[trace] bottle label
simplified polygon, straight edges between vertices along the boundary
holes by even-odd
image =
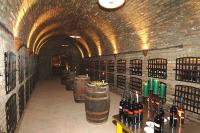
[[[126,109],[122,110],[126,113],[128,112],[128,109]]]
[[[137,114],[140,112],[137,110],[135,110],[134,113]]]
[[[133,115],[133,112],[132,111],[128,111],[129,116],[130,115]]]
[[[155,128],[156,127],[160,127],[160,124],[154,123]]]
[[[143,113],[145,111],[143,109],[139,109],[139,113]]]
[[[119,109],[122,109],[122,106],[119,106]]]

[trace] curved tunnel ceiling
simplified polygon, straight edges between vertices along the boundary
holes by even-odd
[[[158,26],[162,28],[163,31],[169,29],[175,20],[176,22],[177,12],[172,12],[167,16],[161,15],[165,13],[170,9],[175,11],[178,3],[175,1],[163,0],[161,6],[157,1],[139,0],[126,0],[125,5],[117,10],[108,11],[100,8],[96,0],[44,0],[18,0],[18,9],[14,30],[14,35],[21,38],[34,53],[38,53],[42,46],[55,35],[64,34],[67,36],[72,35],[77,35],[81,36],[81,39],[76,39],[83,47],[86,51],[88,57],[98,55],[115,54],[132,50],[138,50],[148,48],[152,48],[154,43],[161,43],[164,45],[169,45],[165,42],[165,37],[160,37],[156,30]],[[184,6],[190,6],[190,2],[183,0]],[[186,8],[182,8],[181,12],[184,12]],[[169,19],[167,23],[165,23],[165,18]]]

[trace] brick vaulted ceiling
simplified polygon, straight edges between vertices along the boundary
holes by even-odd
[[[6,5],[5,9],[0,9],[6,14],[10,16],[5,23],[9,26],[6,26],[11,29],[15,37],[19,37],[28,47],[36,53],[46,42],[56,36],[63,35],[69,36],[70,35],[80,35],[82,39],[76,39],[76,43],[82,47],[87,54],[86,56],[90,56],[112,54],[137,50],[148,48],[163,47],[176,44],[180,42],[182,36],[189,34],[179,28],[186,24],[191,25],[196,22],[200,21],[200,15],[198,14],[200,7],[198,0],[127,0],[124,6],[116,10],[111,11],[100,8],[96,0],[0,0],[1,4]],[[169,38],[163,36],[162,32],[166,32]],[[194,21],[184,21],[191,18],[192,15]],[[177,34],[173,34],[171,33],[177,30]]]

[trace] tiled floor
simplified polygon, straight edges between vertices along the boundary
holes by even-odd
[[[97,125],[92,123],[88,123],[86,120],[85,111],[85,107],[83,103],[75,103],[73,97],[73,91],[66,91],[63,85],[61,85],[59,80],[47,80],[45,81],[40,81],[37,85],[35,90],[24,114],[23,118],[19,127],[18,128],[17,133],[115,133],[115,127],[112,121],[112,115],[118,113],[118,105],[120,98],[120,96],[110,92],[111,101],[110,105],[110,112],[108,121],[102,124]]]

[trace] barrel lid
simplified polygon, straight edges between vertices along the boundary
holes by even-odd
[[[88,78],[88,76],[84,75],[78,75],[79,78]]]
[[[101,86],[107,86],[108,84],[109,83],[98,81],[91,81],[93,82],[89,82],[88,85],[91,86],[98,86],[96,87]]]

